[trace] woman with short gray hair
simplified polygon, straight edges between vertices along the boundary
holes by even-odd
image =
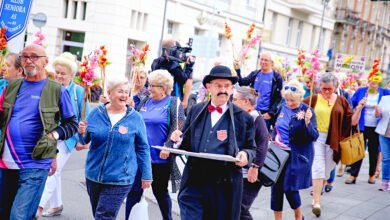
[[[92,212],[95,219],[116,219],[119,210],[123,201],[131,190],[138,168],[141,173],[142,184],[141,185],[143,189],[150,187],[152,181],[152,177],[150,157],[150,152],[144,120],[141,115],[132,108],[127,106],[127,101],[129,98],[130,88],[127,79],[123,76],[110,79],[107,85],[107,93],[110,101],[93,109],[87,118],[87,122],[83,121],[79,123],[79,139],[82,144],[86,144],[91,143],[86,162],[85,169],[87,190],[92,208]]]
[[[303,219],[301,208],[301,199],[299,194],[299,190],[309,188],[312,182],[311,175],[311,171],[314,155],[313,143],[318,137],[316,117],[311,108],[306,104],[302,102],[304,92],[303,85],[296,80],[292,80],[284,85],[282,92],[282,96],[286,100],[285,104],[280,107],[276,119],[274,134],[274,144],[289,154],[289,157],[276,183],[272,186],[271,193],[271,208],[274,212],[274,216],[276,220],[282,219],[283,201],[285,196],[294,212],[296,220]]]
[[[258,194],[262,184],[258,180],[258,173],[259,169],[263,166],[268,146],[268,131],[264,120],[255,109],[258,94],[256,90],[250,87],[244,86],[245,87],[240,87],[235,90],[233,96],[233,103],[247,112],[252,116],[255,122],[255,132],[256,152],[256,156],[249,169],[243,168],[243,189],[241,207],[240,219],[253,219],[249,211],[250,208]]]
[[[165,88],[164,91],[166,96],[170,95],[173,89],[173,84],[174,80],[171,74],[166,70],[156,70],[149,74],[148,79],[150,83],[152,81],[157,82],[157,83],[159,87],[163,87]]]
[[[311,106],[314,110],[318,127],[319,137],[314,143],[314,159],[312,168],[313,196],[312,213],[318,217],[321,215],[320,201],[323,185],[325,180],[329,179],[331,171],[340,158],[339,142],[345,137],[349,136],[352,123],[356,125],[357,121],[356,116],[353,116],[353,111],[347,100],[342,96],[340,96],[335,93],[337,83],[337,79],[332,73],[325,73],[321,76],[320,83],[320,94],[315,95],[308,97],[303,101],[306,103],[310,103],[310,99],[312,99]]]

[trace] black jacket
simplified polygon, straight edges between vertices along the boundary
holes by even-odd
[[[192,77],[192,69],[186,66],[183,71],[183,69],[176,60],[167,60],[164,56],[160,56],[160,57],[154,60],[151,66],[152,71],[159,69],[163,69],[166,70],[173,76],[174,80],[174,85],[173,90],[171,94],[173,96],[177,96],[177,92],[179,94],[181,99],[182,99],[183,95],[183,89],[184,85],[188,79]],[[175,88],[176,83],[178,84],[179,88]]]
[[[240,208],[242,196],[242,183],[243,185],[242,169],[231,162],[227,162],[223,165],[220,163],[214,163],[218,166],[210,167],[207,165],[210,160],[194,158],[190,156],[184,169],[179,196],[179,201],[184,195],[182,194],[191,193],[186,189],[199,185],[197,184],[214,186],[218,183],[212,181],[218,178],[214,177],[206,180],[205,171],[211,169],[215,172],[215,176],[220,176],[221,187],[227,190],[229,201],[225,201],[229,208],[226,212],[227,219],[239,219]],[[230,126],[228,133],[229,145],[230,146],[227,150],[227,155],[236,156],[239,151],[245,151],[248,156],[248,162],[250,165],[255,155],[255,151],[256,147],[254,139],[254,123],[253,119],[249,114],[228,101],[228,108],[227,113],[233,115],[234,127]],[[193,152],[199,152],[201,139],[207,116],[207,107],[210,102],[204,102],[193,106],[190,111],[186,120],[183,130],[184,134],[181,149]],[[191,219],[191,216],[181,216],[185,219]],[[211,210],[204,209],[205,215]],[[213,201],[218,201],[218,198],[213,198]],[[235,140],[237,145],[233,144]],[[213,196],[218,197],[218,195]]]
[[[274,75],[272,80],[272,84],[271,95],[270,104],[268,114],[272,117],[273,121],[275,117],[274,117],[278,110],[279,105],[282,99],[281,92],[283,85],[283,79],[280,74],[274,71]],[[257,74],[261,72],[261,70],[257,70],[253,71],[246,77],[242,77],[240,71],[241,70],[236,70],[238,77],[238,82],[240,86],[249,86],[253,88],[254,88],[254,85]]]

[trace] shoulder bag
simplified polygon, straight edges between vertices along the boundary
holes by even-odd
[[[289,156],[289,153],[283,150],[279,147],[275,145],[272,141],[270,141],[264,162],[264,165],[261,167],[259,175],[259,180],[261,184],[267,187],[267,186],[271,186],[276,183],[282,171]]]
[[[365,156],[365,152],[364,147],[365,145],[363,133],[360,132],[360,129],[358,124],[357,128],[358,132],[352,135],[352,128],[350,132],[350,136],[342,140],[340,143],[341,162],[346,165],[350,165],[364,158]]]

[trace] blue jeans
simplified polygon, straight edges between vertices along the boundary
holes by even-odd
[[[382,180],[385,180],[390,181],[390,138],[384,137],[386,136],[379,135],[379,140],[381,148],[382,154]]]
[[[128,193],[126,203],[125,219],[128,220],[132,209],[134,205],[140,201],[143,194],[142,184],[141,179],[141,174],[140,169],[138,169],[133,185],[130,192]]]
[[[9,219],[14,220],[31,220],[35,215],[38,208],[39,202],[42,195],[49,170],[47,169],[26,168],[26,169],[15,170],[7,169],[0,169],[0,219],[5,220]]]
[[[90,202],[92,207],[93,217],[94,215],[95,220],[106,219],[104,220],[112,219],[116,219],[118,212],[123,201],[131,189],[131,185],[113,185],[97,183],[86,179],[86,184],[88,193],[90,198]]]

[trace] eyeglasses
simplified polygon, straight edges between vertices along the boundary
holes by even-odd
[[[291,90],[292,92],[296,92],[297,90],[297,88],[293,86],[286,86],[285,85],[284,90]]]
[[[333,91],[333,88],[323,88],[322,86],[321,90],[323,91],[327,91],[329,92]]]
[[[243,100],[245,99],[234,98],[233,96],[233,102],[237,102],[238,101]]]
[[[20,56],[21,61],[24,62],[25,62],[29,59],[33,62],[37,61],[38,59],[42,57],[46,57],[47,56],[42,56],[32,55],[30,56]]]
[[[227,84],[223,85],[214,83],[210,84],[219,90],[223,89],[222,88],[226,89],[226,90],[231,88],[233,85],[231,84]]]
[[[149,84],[149,87],[152,88],[161,88],[164,86],[160,85],[155,85]]]

